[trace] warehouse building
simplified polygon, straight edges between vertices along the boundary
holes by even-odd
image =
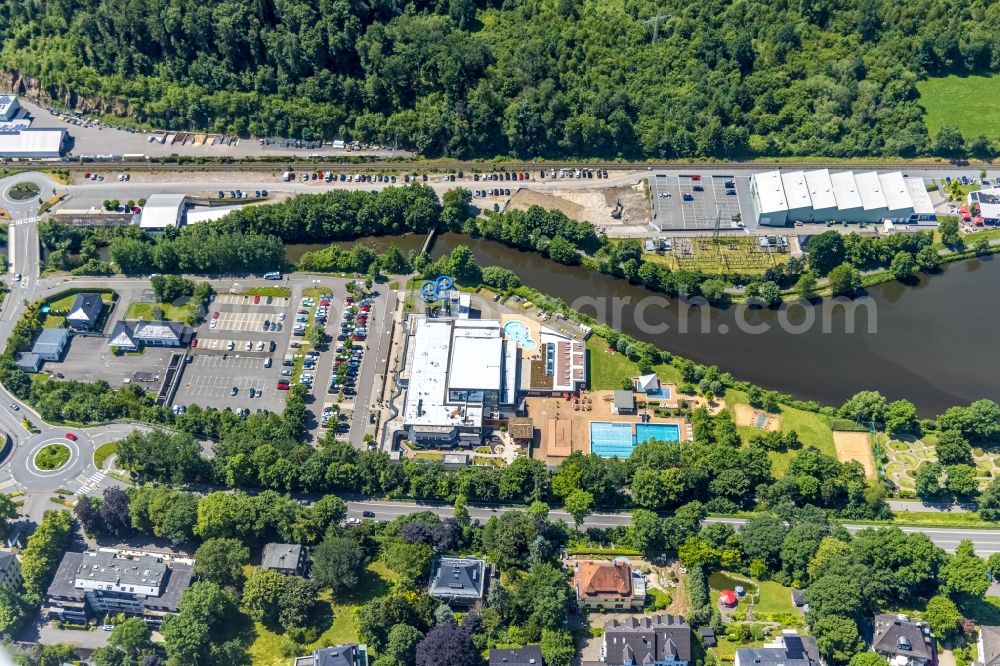
[[[833,222],[840,223],[882,223],[887,221],[895,224],[916,225],[936,223],[936,215],[922,178],[905,178],[901,172],[882,173],[872,172],[855,173],[848,171],[832,173],[825,169],[820,170],[784,172],[774,171],[755,174],[751,179],[750,189],[753,211],[758,224],[769,226],[785,226],[794,222],[815,223]]]
[[[187,197],[183,194],[154,194],[149,196],[138,218],[138,225],[146,232],[162,232],[168,227],[180,227],[187,204]]]
[[[11,131],[0,131],[0,157],[7,158],[41,159],[60,158],[65,150],[68,135],[64,129],[58,128],[27,128]]]

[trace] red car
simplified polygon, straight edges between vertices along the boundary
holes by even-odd
[[[193,348],[197,347],[198,342],[198,338],[192,338],[190,343],[190,347]]]
[[[290,386],[289,382],[282,380],[277,383],[277,390],[289,390]]]
[[[66,438],[71,441],[76,441],[79,439],[78,438],[75,434],[71,433],[66,433]]]
[[[331,305],[331,301],[327,299],[324,299],[319,302],[320,306],[328,307]]]
[[[220,314],[218,311],[214,311],[216,312],[213,312],[212,319],[214,320],[219,318]]]
[[[253,300],[254,304],[259,304],[261,299],[261,298],[259,295],[255,295]]]

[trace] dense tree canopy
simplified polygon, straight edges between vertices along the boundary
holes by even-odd
[[[927,76],[998,69],[1000,51],[989,28],[997,22],[988,0],[967,0],[954,9],[937,0],[903,3],[871,1],[769,3],[668,1],[656,4],[631,1],[613,7],[600,3],[502,3],[483,0],[384,2],[380,0],[59,0],[43,3],[4,3],[0,10],[3,66],[37,78],[59,98],[75,92],[99,110],[114,107],[156,126],[299,138],[341,137],[402,145],[428,155],[565,155],[678,157],[744,154],[911,155],[933,152],[946,155],[990,148],[984,140],[966,141],[953,126],[930,138],[918,102],[917,79]]]

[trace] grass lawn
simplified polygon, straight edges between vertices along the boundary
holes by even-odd
[[[302,646],[294,646],[289,639],[266,628],[259,624],[255,624],[256,638],[249,651],[253,666],[288,666],[295,656],[311,654],[314,649],[333,645],[358,642],[355,610],[369,600],[387,593],[394,576],[380,560],[368,565],[367,575],[363,577],[360,588],[354,596],[341,602],[333,601],[328,590],[320,594],[318,598],[323,612],[328,612],[332,617],[332,622],[315,643]],[[291,655],[284,652],[293,651]]]
[[[71,293],[67,295],[44,301],[50,308],[50,313],[46,315],[42,325],[46,328],[54,328],[61,327],[65,321],[65,317],[56,313],[65,313],[69,311],[77,297],[78,293]],[[97,328],[103,327],[103,320],[108,315],[109,309],[114,300],[114,292],[110,291],[99,291],[104,304],[104,308],[97,322]]]
[[[35,456],[35,464],[39,469],[46,470],[55,470],[60,468],[67,463],[71,455],[70,450],[66,445],[60,444],[51,444],[42,448]]]
[[[288,287],[268,286],[263,287],[254,287],[246,291],[246,294],[251,295],[278,297],[291,297],[291,291]]]
[[[616,390],[622,388],[622,378],[639,376],[640,372],[637,364],[624,355],[616,351],[613,355],[607,352],[608,346],[608,341],[598,335],[592,335],[586,342],[589,353],[588,366],[590,375],[589,390]],[[662,363],[653,367],[653,371],[657,373],[662,382],[682,383],[680,371],[670,364]]]
[[[154,308],[159,308],[163,314],[163,320],[181,322],[188,322],[192,312],[192,306],[188,305],[180,306],[175,306],[171,304],[161,303],[154,304],[137,302],[133,301],[129,305],[124,318],[131,320],[142,320],[151,321],[155,319],[153,312]]]
[[[796,431],[803,446],[815,446],[823,453],[836,458],[836,452],[831,429],[822,416],[818,414],[782,405],[780,415],[782,432]],[[786,470],[797,450],[791,450],[787,452],[768,452],[772,462],[772,469],[775,476],[781,476]],[[727,390],[725,397],[727,407],[735,417],[735,404],[748,404],[746,393],[735,390]],[[763,431],[749,426],[738,426],[738,430],[745,444],[755,435],[764,433]]]
[[[971,76],[961,77],[953,75],[945,77],[936,77],[917,82],[921,105],[925,110],[925,122],[932,137],[943,125],[955,125],[967,139],[982,134],[991,137],[1000,137],[1000,76]]]
[[[103,469],[103,466],[108,457],[109,457],[117,452],[118,442],[108,442],[98,447],[94,453],[94,460],[95,466],[99,469]]]

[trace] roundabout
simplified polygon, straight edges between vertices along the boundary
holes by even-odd
[[[34,182],[25,180],[16,183],[8,188],[6,196],[9,200],[17,202],[23,202],[38,197],[40,193],[40,187]]]
[[[42,447],[35,455],[33,462],[34,466],[38,469],[48,471],[57,471],[69,462],[71,455],[69,447],[61,443],[53,443]]]

